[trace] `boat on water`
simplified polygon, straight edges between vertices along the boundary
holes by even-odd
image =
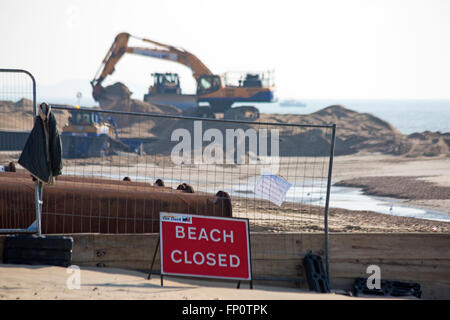
[[[304,107],[308,106],[304,103],[298,100],[292,99],[288,99],[286,100],[282,100],[279,104],[280,106],[285,107]]]

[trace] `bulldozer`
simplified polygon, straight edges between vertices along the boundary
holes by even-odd
[[[215,118],[217,114],[222,114],[224,118],[235,119],[246,119],[255,120],[259,118],[259,110],[252,104],[260,102],[273,102],[275,87],[272,80],[272,73],[267,71],[258,73],[244,73],[237,84],[226,83],[221,76],[215,74],[198,58],[193,54],[183,49],[152,40],[133,36],[127,33],[120,33],[116,37],[102,62],[101,66],[91,82],[93,89],[93,96],[95,100],[100,102],[109,98],[107,90],[102,87],[102,83],[107,76],[113,73],[118,62],[125,53],[129,53],[176,62],[190,68],[197,85],[196,95],[181,94],[179,78],[177,73],[153,73],[154,83],[144,97],[144,101],[162,105],[170,105],[178,107],[191,115],[204,117]],[[130,38],[138,39],[143,42],[152,44],[152,47],[132,47],[127,45]],[[232,107],[236,103],[250,104],[248,106]]]
[[[61,136],[63,147],[63,158],[78,158],[101,157],[116,154],[120,152],[143,154],[143,145],[141,140],[129,138],[127,139],[120,139],[118,134],[116,121],[112,117],[105,119],[97,112],[91,110],[87,111],[78,108],[70,111],[69,123],[63,127]]]

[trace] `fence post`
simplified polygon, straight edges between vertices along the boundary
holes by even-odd
[[[335,142],[336,130],[336,124],[332,124],[332,134],[330,144],[331,145],[330,150],[330,154],[328,170],[327,188],[326,193],[325,213],[324,218],[325,240],[326,267],[327,277],[328,282],[331,289],[330,265],[329,252],[329,236],[328,219],[328,215],[330,196],[331,187],[332,179],[332,169],[334,157]]]
[[[35,185],[35,189],[36,217],[36,222],[35,227],[37,235],[40,236],[41,234],[41,226],[42,206],[42,202],[43,186],[42,182],[36,180]],[[33,85],[33,124],[34,126],[34,121],[36,116],[38,116],[37,112],[36,97],[36,83],[34,78],[32,74],[27,71],[23,71],[26,73],[31,77]]]
[[[42,183],[35,181],[35,196],[36,214],[36,218],[33,229],[33,224],[26,229],[17,229],[5,230],[8,232],[14,232],[12,231],[21,232],[29,232],[35,231],[39,235],[41,235],[41,219],[42,197],[42,192],[43,188]],[[36,98],[36,82],[34,77],[29,71],[21,69],[0,69],[0,72],[11,73],[23,73],[29,76],[32,82],[32,93],[33,97],[32,98],[33,110],[32,125],[34,125],[34,120],[37,115]]]

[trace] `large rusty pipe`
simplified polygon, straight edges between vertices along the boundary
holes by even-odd
[[[232,217],[232,212],[230,199],[225,197],[207,193],[187,193],[169,188],[153,186],[147,183],[90,178],[84,178],[64,176],[58,178],[54,185],[44,186],[42,214],[42,234],[67,233],[150,233],[159,232],[159,212],[172,212],[203,215]],[[34,209],[33,183],[30,176],[20,173],[0,173],[0,224],[9,218],[9,225],[0,225],[0,227],[11,227],[11,217],[33,217]]]

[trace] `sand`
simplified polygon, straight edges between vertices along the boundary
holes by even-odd
[[[369,194],[394,196],[400,199],[402,204],[421,207],[450,213],[450,183],[449,134],[433,133],[419,133],[405,136],[384,121],[367,114],[360,114],[335,105],[311,115],[261,115],[261,121],[319,124],[333,122],[338,124],[336,152],[332,182],[361,187]],[[165,286],[161,289],[159,277],[155,276],[150,280],[146,280],[146,273],[116,269],[81,268],[81,289],[69,290],[65,284],[69,276],[65,268],[34,266],[0,265],[0,299],[157,299],[198,300],[217,299],[255,300],[322,299],[356,299],[340,294],[316,294],[293,288],[283,288],[255,285],[255,290],[249,290],[245,283],[240,290],[235,289],[235,283],[186,279],[171,277],[165,278]],[[331,208],[329,218],[329,232],[450,232],[450,223],[400,217],[365,211],[356,211]],[[268,210],[266,205],[254,207],[254,231],[267,230],[274,232],[323,232],[319,223],[323,217],[323,210],[311,207],[294,210],[288,206]],[[122,133],[130,137],[146,133],[146,137],[155,137],[161,133],[171,133],[177,125],[165,128],[168,122],[149,120],[131,128],[123,128]],[[22,109],[13,120],[0,118],[0,127],[5,129],[26,130],[22,122],[32,123],[31,113]],[[95,172],[101,164],[101,160],[92,158],[81,167],[76,161],[66,161],[66,169],[87,172]],[[150,157],[157,166],[150,167],[151,174],[156,175],[172,170],[166,156]],[[286,139],[296,145],[303,141],[302,132],[287,131],[282,133]],[[121,174],[136,172],[136,168],[148,170],[145,155],[139,165],[122,168]],[[124,166],[124,159],[115,156],[110,158],[103,164],[109,168]],[[245,204],[237,199],[233,202],[235,216],[245,216]],[[0,165],[18,157],[17,152],[0,152]],[[162,151],[169,150],[166,137],[151,144],[152,149],[160,147]],[[68,112],[56,112],[60,123],[67,122]],[[326,137],[317,132],[317,140],[326,144]],[[3,106],[3,112],[10,112],[13,104]],[[247,173],[243,170],[238,178],[244,178]]]
[[[427,132],[404,135],[385,121],[369,114],[356,112],[340,106],[331,106],[309,115],[262,114],[260,121],[311,124],[337,123],[336,155],[334,159],[333,180],[335,184],[362,188],[367,194],[392,197],[400,200],[399,204],[433,210],[450,214],[450,160],[449,155],[450,133],[433,133]],[[147,138],[145,148],[146,155],[109,156],[105,159],[93,158],[82,160],[64,160],[65,172],[75,172],[88,175],[95,172],[116,172],[120,178],[136,173],[153,177],[176,177],[185,181],[204,185],[204,191],[216,193],[218,188],[228,188],[231,178],[222,175],[230,173],[232,169],[209,166],[199,171],[195,166],[179,171],[171,163],[169,155],[173,147],[168,141],[171,134],[175,128],[184,127],[186,122],[162,119],[150,118],[135,123],[130,127],[126,126],[119,129],[119,135],[125,137],[139,137]],[[355,211],[330,208],[330,231],[343,232],[365,231],[370,232],[450,232],[450,224],[425,220],[392,216],[365,211]],[[321,231],[318,221],[322,219],[319,210],[312,207],[291,210],[295,206],[284,205],[280,209],[267,211],[265,206],[256,207],[250,218],[258,218],[258,227],[275,231],[288,230],[314,232]],[[281,146],[287,156],[282,158],[280,176],[288,174],[290,163],[299,164],[302,176],[313,176],[322,170],[320,161],[315,167],[310,164],[316,160],[309,155],[292,153],[285,149],[306,150],[314,149],[297,147],[306,141],[314,140],[328,151],[328,137],[323,132],[315,130],[306,132],[303,128],[284,128],[280,134],[283,142]],[[1,102],[0,111],[7,113],[17,110],[13,122],[5,117],[0,123],[1,128],[9,129],[13,127],[17,130],[24,121],[31,124],[31,116],[22,103]],[[233,181],[250,177],[256,174],[252,168],[244,165],[233,172]],[[1,151],[0,156],[0,165],[6,165],[11,160],[19,158],[19,152]],[[236,199],[233,204],[235,216],[244,216],[248,204]],[[54,111],[61,125],[67,121],[68,111]],[[218,124],[204,123],[204,131],[209,126]],[[300,222],[291,225],[290,221]]]
[[[392,197],[401,199],[402,204],[434,210],[450,214],[450,158],[446,156],[434,157],[419,157],[413,158],[405,156],[395,156],[376,153],[361,153],[354,155],[336,157],[334,162],[333,181],[338,185],[361,187],[367,194]]]
[[[450,200],[447,196],[450,192],[450,160],[445,156],[431,158],[427,157],[412,158],[407,156],[399,156],[361,152],[353,155],[335,156],[334,161],[332,179],[334,185],[351,181],[365,182],[361,186],[369,194],[389,196],[398,199],[398,205],[416,207],[450,214]],[[254,166],[241,165],[238,169],[226,168],[217,168],[213,165],[180,169],[173,166],[169,157],[160,157],[156,162],[154,157],[149,156],[148,163],[141,157],[140,164],[124,166],[124,159],[109,159],[102,170],[126,176],[138,172],[157,177],[178,177],[208,192],[216,192],[218,188],[226,188],[232,181],[242,181],[257,173]],[[233,196],[233,216],[249,218],[254,231],[293,232],[323,232],[323,208],[311,206],[286,203],[279,207],[259,201],[253,202],[251,196],[249,200]],[[329,209],[329,227],[331,232],[450,232],[450,223],[444,222],[382,214],[364,210],[359,211],[333,208]],[[320,171],[322,165],[319,160],[316,166],[312,165],[313,161],[309,158],[290,159],[282,158],[280,168],[280,176],[287,177],[297,170],[292,170],[292,163],[299,161],[298,165],[304,176],[313,176],[313,170]],[[76,161],[68,162],[67,171],[82,171],[86,174],[100,171],[99,158],[83,162],[83,166],[77,166]],[[166,185],[176,188],[178,183],[166,181]],[[373,189],[383,191],[383,194],[369,191]],[[308,165],[303,167],[302,160]],[[232,172],[233,180],[228,177]]]
[[[76,284],[69,279],[73,274],[63,267],[14,265],[0,264],[0,300],[37,300],[41,299],[60,300],[66,299],[83,300],[117,299],[148,300],[326,300],[371,299],[381,299],[375,296],[355,297],[335,293],[325,294],[318,294],[295,288],[286,288],[254,284],[254,289],[249,289],[248,283],[241,283],[241,289],[236,289],[236,281],[223,281],[173,277],[168,276],[164,277],[164,287],[160,287],[160,279],[158,275],[152,275],[151,279],[147,281],[147,274],[141,272],[110,268],[94,268],[82,267],[80,271],[80,289],[68,289],[67,283]],[[392,297],[382,297],[386,299],[395,299]]]
[[[399,197],[398,204],[438,211],[444,213],[450,213],[450,200],[446,197],[450,189],[450,162],[446,157],[426,158],[428,157],[415,158],[378,154],[359,153],[354,155],[340,156],[334,157],[333,182],[337,184],[357,181],[367,192],[378,195],[381,189],[384,195]],[[295,205],[285,202],[280,208],[261,201],[254,201],[233,196],[233,216],[249,218],[251,223],[251,230],[256,231],[287,232],[323,232],[323,208],[306,205]],[[345,210],[331,207],[329,211],[329,232],[450,232],[450,222],[445,222],[397,216],[377,213],[366,210]],[[64,170],[80,172],[86,175],[99,172],[114,173],[121,177],[139,172],[151,177],[182,177],[189,174],[185,181],[192,183],[198,192],[198,184],[206,191],[215,193],[221,187],[230,182],[230,178],[222,174],[216,174],[214,166],[209,166],[203,171],[197,172],[196,168],[184,171],[171,167],[166,163],[167,159],[161,158],[157,165],[153,162],[146,164],[140,157],[141,163],[135,166],[124,167],[124,159],[108,159],[103,168],[99,164],[99,159],[90,159],[81,166],[74,161],[67,161]],[[237,180],[245,178],[254,171],[243,169],[233,173]],[[166,181],[166,185],[176,188],[178,183]],[[286,165],[282,163],[280,172],[285,173]],[[201,184],[194,183],[198,176]],[[331,201],[335,194],[331,193]]]
[[[239,128],[270,128],[257,122],[283,123],[309,125],[322,125],[337,124],[335,155],[341,155],[355,154],[359,152],[367,152],[406,156],[411,157],[436,157],[450,155],[450,133],[432,132],[419,132],[408,135],[404,135],[387,122],[368,113],[360,113],[346,108],[340,105],[333,105],[313,113],[300,115],[290,114],[262,114],[255,124],[239,124]],[[170,152],[172,145],[168,142],[173,131],[178,128],[192,128],[192,121],[187,121],[148,117],[122,116],[115,114],[114,117],[117,124],[120,137],[152,137],[158,140],[146,147],[156,153]],[[281,147],[281,154],[286,152],[302,156],[329,150],[330,130],[324,129],[308,129],[296,127],[278,127],[280,131],[280,137],[284,142]],[[105,102],[100,102],[101,107],[106,110],[125,111],[159,114],[182,114],[181,110],[172,106],[153,105],[140,100],[130,99],[127,93],[122,92],[128,90],[123,84],[117,83],[111,87],[118,86],[121,92],[118,97],[114,95]],[[30,130],[33,122],[30,101],[23,99],[17,102],[0,100],[0,130]],[[55,114],[57,121],[61,128],[68,123],[69,111],[55,109]],[[236,126],[218,122],[204,122],[204,130],[210,127],[222,130]]]

